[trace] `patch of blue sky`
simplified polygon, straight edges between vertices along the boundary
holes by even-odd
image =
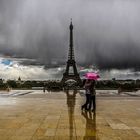
[[[3,64],[8,66],[14,63],[10,60],[8,59],[4,59],[0,62]]]

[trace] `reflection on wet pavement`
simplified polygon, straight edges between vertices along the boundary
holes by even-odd
[[[96,140],[96,112],[94,113],[87,111],[89,112],[86,111],[81,113],[83,114],[82,115],[85,117],[86,121],[85,135],[83,139],[86,140]]]
[[[75,90],[71,93],[70,94],[69,90],[66,91],[67,103],[68,110],[69,122],[69,130],[70,140],[74,139],[72,138],[76,136],[75,126],[74,119],[74,111],[75,107],[76,97],[77,91]]]
[[[113,98],[97,97],[97,108],[96,112],[91,112],[81,111],[81,106],[86,98],[80,95],[78,91],[71,91],[59,92],[50,92],[44,93],[41,91],[35,91],[28,94],[23,95],[15,97],[0,97],[0,140],[140,140],[140,104],[139,99],[122,97]]]

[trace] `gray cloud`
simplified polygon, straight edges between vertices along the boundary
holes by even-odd
[[[26,58],[35,59],[37,64],[50,65],[56,65],[64,64],[67,58],[69,43],[69,30],[68,28],[71,16],[73,18],[74,30],[74,42],[76,59],[80,65],[88,65],[93,64],[97,66],[102,69],[118,68],[122,69],[129,68],[135,68],[139,69],[140,59],[140,14],[140,2],[137,0],[78,0],[52,0],[0,0],[0,50],[1,54],[7,55],[11,55],[13,57],[21,57]],[[36,63],[30,62],[25,61],[24,64],[27,65]]]

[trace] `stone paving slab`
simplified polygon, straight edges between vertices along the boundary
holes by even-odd
[[[36,91],[20,96],[12,97],[0,97],[0,140],[140,140],[140,103],[139,98],[134,98],[118,97],[111,98],[113,97],[102,97],[97,96],[96,104],[97,106],[96,113],[90,112],[81,111],[81,106],[85,101],[85,97],[75,91],[63,92],[48,92],[44,94],[42,91]]]

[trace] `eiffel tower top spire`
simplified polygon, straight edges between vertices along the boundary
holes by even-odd
[[[74,60],[74,55],[73,42],[73,29],[72,18],[71,21],[69,28],[70,30],[70,38],[69,51],[68,60]]]

